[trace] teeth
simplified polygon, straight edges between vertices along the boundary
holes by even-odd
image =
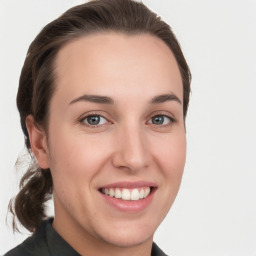
[[[146,188],[144,195],[144,197],[147,197],[150,193],[150,188],[148,188],[150,187]]]
[[[122,193],[119,189],[115,189],[115,198],[122,198]]]
[[[125,200],[130,200],[131,198],[131,194],[129,190],[127,189],[123,189],[122,194],[122,199]]]
[[[142,188],[139,195],[140,199],[144,198],[144,190]]]
[[[139,200],[139,193],[138,189],[133,189],[131,193],[131,200]]]
[[[114,189],[110,188],[109,191],[109,196],[114,197],[115,195],[115,193]]]
[[[110,189],[104,188],[103,187],[102,192],[107,195],[111,197],[113,197],[124,200],[131,200],[135,201],[137,200],[146,198],[150,193],[150,187],[146,187],[144,188],[139,188],[131,189],[123,188],[125,189],[117,188],[108,188]]]

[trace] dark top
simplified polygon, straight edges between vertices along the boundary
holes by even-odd
[[[53,228],[51,224],[54,219],[50,219],[43,222],[42,224],[31,237],[27,238],[24,242],[19,245],[5,254],[4,256],[63,256],[79,256],[79,254],[59,235]],[[151,254],[151,256],[168,256],[162,252],[160,248],[154,243],[153,244]]]

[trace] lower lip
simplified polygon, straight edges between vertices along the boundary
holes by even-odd
[[[153,199],[154,194],[156,190],[157,189],[153,189],[149,195],[146,198],[138,200],[128,200],[116,199],[118,198],[108,196],[100,192],[106,202],[115,208],[120,211],[127,212],[139,212],[143,210],[148,207],[151,203]]]

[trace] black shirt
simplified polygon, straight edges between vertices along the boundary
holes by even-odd
[[[19,245],[5,254],[4,256],[80,256],[54,229],[53,230],[52,223],[53,219],[50,219],[43,222],[42,224],[31,237],[27,238],[24,242]],[[154,243],[153,243],[152,247],[151,256],[168,256],[162,252],[160,248]]]

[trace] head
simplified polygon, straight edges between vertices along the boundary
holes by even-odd
[[[185,160],[185,119],[189,102],[190,86],[190,72],[179,45],[170,27],[141,3],[125,0],[96,0],[70,9],[43,29],[31,44],[21,74],[17,102],[27,148],[32,154],[36,163],[30,168],[21,181],[21,191],[15,200],[15,212],[22,225],[32,232],[37,227],[45,216],[44,203],[53,193],[55,206],[55,228],[61,232],[61,221],[69,221],[75,232],[86,232],[93,238],[114,244],[120,241],[119,246],[128,246],[136,240],[140,243],[152,237],[155,230],[167,213],[177,194],[181,179]],[[150,194],[137,205],[133,202],[118,203],[106,193],[119,197],[120,190],[124,197],[147,192],[149,186]],[[137,236],[131,233],[137,225],[141,231]],[[111,236],[111,232],[121,226],[121,231]],[[163,199],[158,201],[153,198],[162,195]]]

